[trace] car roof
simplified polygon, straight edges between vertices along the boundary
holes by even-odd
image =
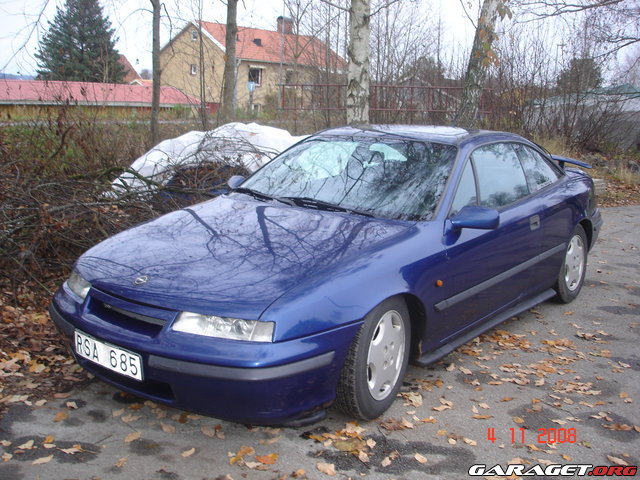
[[[458,127],[448,126],[420,125],[368,125],[366,126],[348,126],[333,128],[319,132],[315,135],[338,136],[359,134],[376,136],[381,134],[394,135],[427,141],[453,145],[457,145],[472,138],[481,137],[490,137],[495,136],[503,139],[507,136],[517,140],[521,138],[514,134],[485,130],[472,130]]]

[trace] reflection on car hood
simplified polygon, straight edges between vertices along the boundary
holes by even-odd
[[[79,259],[77,267],[81,274],[96,287],[116,295],[145,303],[179,310],[255,319],[275,300],[289,289],[323,269],[331,267],[408,228],[410,223],[286,206],[276,202],[260,202],[238,194],[233,194],[169,214],[119,234],[93,247]]]

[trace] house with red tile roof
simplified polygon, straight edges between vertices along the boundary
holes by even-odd
[[[293,23],[289,18],[278,17],[276,30],[239,27],[236,39],[236,58],[237,74],[236,99],[238,108],[259,110],[270,102],[276,103],[283,84],[322,82],[331,83],[347,69],[346,61],[316,37],[294,34]],[[202,21],[189,23],[161,49],[160,58],[163,85],[171,85],[191,95],[205,98],[206,103],[219,104],[221,96],[226,48],[226,25]]]
[[[75,108],[79,107],[102,116],[135,117],[139,115],[146,118],[151,108],[152,86],[64,81],[12,80],[0,79],[0,120],[31,118],[57,110],[61,107]],[[176,109],[183,113],[189,112],[200,104],[199,100],[173,87],[162,85],[160,95],[160,110],[166,113]]]
[[[142,78],[128,60],[126,56],[120,54],[118,59],[118,63],[123,67],[125,75],[123,78],[122,82],[130,84],[136,80],[140,80]]]

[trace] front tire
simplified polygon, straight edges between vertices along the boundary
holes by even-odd
[[[588,245],[585,231],[581,225],[577,225],[567,246],[565,257],[556,282],[555,288],[558,301],[562,303],[569,303],[577,297],[581,289],[584,282],[586,270]]]
[[[366,317],[363,325],[356,335],[344,364],[337,390],[336,407],[348,415],[365,420],[371,420],[383,414],[392,404],[401,386],[408,362],[411,333],[411,327],[407,305],[401,297],[395,297],[386,300],[373,309]]]

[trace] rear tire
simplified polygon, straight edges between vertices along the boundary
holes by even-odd
[[[558,301],[562,303],[569,303],[575,299],[579,294],[584,282],[586,270],[588,245],[585,231],[581,225],[577,225],[575,228],[567,247],[564,260],[557,279],[555,287]]]
[[[365,420],[371,420],[383,414],[392,404],[401,386],[408,362],[411,336],[411,327],[407,305],[401,297],[394,297],[384,301],[367,314],[364,323],[356,335],[344,364],[337,390],[335,406],[347,415]]]

